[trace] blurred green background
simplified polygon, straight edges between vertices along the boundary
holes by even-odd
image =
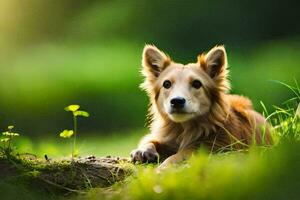
[[[261,101],[272,111],[272,105],[281,106],[284,101],[293,97],[293,93],[283,86],[273,81],[276,80],[291,84],[300,79],[300,14],[299,10],[300,2],[289,0],[285,1],[273,0],[260,1],[256,0],[237,1],[197,0],[190,1],[168,0],[164,1],[122,0],[74,0],[0,0],[0,127],[3,131],[7,125],[13,124],[23,137],[21,148],[27,151],[39,152],[41,155],[45,152],[61,155],[69,144],[57,136],[61,130],[72,127],[72,117],[62,109],[69,104],[79,104],[91,114],[90,118],[79,120],[79,138],[85,154],[103,155],[107,154],[128,155],[130,149],[134,147],[142,134],[146,133],[145,122],[148,101],[146,96],[137,86],[143,81],[139,73],[143,46],[147,43],[154,44],[169,54],[176,61],[186,63],[196,61],[197,54],[208,50],[218,44],[224,44],[228,52],[232,85],[232,92],[248,96],[252,99],[256,109],[262,111]]]

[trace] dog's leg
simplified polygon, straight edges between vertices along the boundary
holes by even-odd
[[[154,144],[155,143],[149,142],[147,143],[146,143],[139,145],[139,147],[131,152],[131,158],[132,162],[139,162],[143,163],[148,162],[157,162],[159,157],[159,155]]]
[[[171,165],[174,164],[179,163],[185,160],[191,156],[195,151],[195,149],[184,149],[177,152],[177,153],[169,157],[158,167],[158,171],[159,171],[166,168]]]
[[[132,162],[139,162],[143,163],[148,162],[158,162],[159,156],[158,151],[157,151],[159,143],[153,134],[148,134],[142,139],[137,149],[133,150],[131,153],[131,158]]]

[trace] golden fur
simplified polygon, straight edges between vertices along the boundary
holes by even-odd
[[[272,142],[268,125],[263,117],[253,110],[251,101],[246,97],[228,94],[230,87],[228,80],[228,68],[226,52],[224,46],[217,46],[212,49],[206,54],[199,55],[196,63],[192,63],[185,65],[172,61],[171,58],[152,45],[146,45],[143,52],[142,66],[143,64],[142,73],[146,79],[140,87],[146,91],[150,99],[149,117],[150,123],[150,134],[146,135],[141,141],[138,148],[131,153],[132,161],[148,162],[152,162],[156,161],[158,156],[164,161],[161,166],[164,167],[171,163],[178,162],[184,159],[201,146],[205,146],[209,150],[213,152],[218,151],[234,150],[246,148],[253,143],[270,145]],[[184,113],[174,114],[170,111],[169,101],[176,95],[183,96],[187,99]],[[190,85],[194,79],[200,80],[202,85],[196,89],[191,87]],[[162,86],[165,80],[169,80],[172,84],[171,88],[166,89]]]

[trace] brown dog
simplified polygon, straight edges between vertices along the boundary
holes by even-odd
[[[173,61],[165,54],[153,45],[146,45],[144,49],[142,63],[143,67],[142,72],[145,77],[145,81],[141,86],[147,93],[150,99],[150,103],[149,115],[151,122],[151,133],[145,136],[140,143],[138,148],[132,151],[131,155],[132,161],[147,162],[156,162],[159,156],[164,161],[160,167],[164,167],[170,164],[182,161],[201,146],[205,146],[209,150],[213,152],[218,151],[234,150],[246,148],[252,143],[269,145],[272,143],[269,128],[264,117],[252,109],[251,101],[247,98],[241,96],[226,94],[231,89],[227,78],[228,74],[227,58],[225,48],[222,46],[215,47],[206,54],[199,55],[197,63],[192,63],[184,65]]]

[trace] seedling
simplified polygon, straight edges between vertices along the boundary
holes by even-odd
[[[67,129],[63,131],[59,134],[60,137],[65,138],[70,138],[73,136],[72,154],[72,161],[77,155],[76,150],[76,146],[77,128],[77,117],[81,116],[82,117],[89,117],[89,113],[85,111],[79,110],[80,106],[78,105],[70,105],[66,107],[65,106],[65,111],[72,112],[73,118],[73,130],[69,130]]]
[[[19,136],[19,134],[18,133],[12,132],[12,131],[14,127],[14,126],[9,125],[11,126],[8,126],[8,130],[2,133],[2,134],[4,137],[4,138],[0,140],[3,144],[4,142],[3,149],[4,154],[8,156],[12,153],[13,149],[12,142],[14,138]]]

